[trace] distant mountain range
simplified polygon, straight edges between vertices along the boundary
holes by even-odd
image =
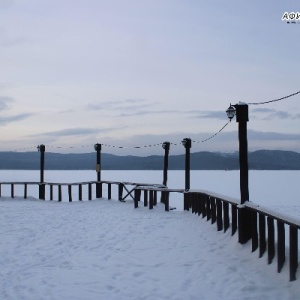
[[[249,169],[262,170],[300,170],[300,153],[290,151],[270,150],[260,150],[249,153]],[[155,155],[155,156],[140,157],[136,156],[119,156],[105,153],[101,153],[101,166],[102,170],[162,170],[164,157]],[[96,163],[96,152],[79,154],[62,154],[45,152],[45,170],[86,170],[95,169]],[[191,170],[234,170],[239,169],[238,153],[202,152],[191,153]],[[0,152],[0,169],[17,169],[34,170],[40,168],[40,152]],[[181,155],[169,155],[169,170],[183,170],[185,167],[185,154]]]

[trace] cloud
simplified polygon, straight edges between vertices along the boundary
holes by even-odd
[[[278,110],[266,108],[258,108],[252,110],[253,116],[253,118],[258,119],[268,120],[281,119],[281,120],[286,119],[298,119],[300,118],[300,114],[293,114],[289,112],[281,110]]]
[[[0,98],[0,111],[6,110],[9,109],[10,105],[10,103],[14,102],[14,99],[10,97],[2,96]]]
[[[188,113],[196,115],[193,117],[197,118],[204,119],[219,119],[226,120],[227,118],[226,112],[224,111],[189,111]]]
[[[20,114],[12,116],[4,117],[0,117],[0,125],[7,125],[9,123],[19,121],[26,119],[34,114],[30,113],[22,113],[24,114]]]
[[[67,128],[69,129],[57,130],[59,131],[46,132],[33,135],[30,136],[32,137],[47,136],[58,137],[77,136],[83,136],[93,134],[101,133],[106,132],[110,132],[118,129],[120,128],[107,128],[103,129],[93,128]]]
[[[122,113],[117,116],[119,117],[136,116],[141,116],[157,114],[166,114],[173,113],[177,113],[180,111],[172,110],[161,110],[157,111],[151,110],[138,110],[128,113]]]
[[[134,107],[138,104],[142,105],[140,104],[142,103],[145,105],[150,105],[150,103],[147,104],[147,100],[143,99],[128,99],[124,100],[114,101],[109,101],[97,103],[90,103],[87,105],[87,109],[90,110],[94,110],[113,109],[126,109],[129,105],[130,107]]]

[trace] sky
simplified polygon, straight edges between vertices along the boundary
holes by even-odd
[[[237,125],[234,119],[220,134],[205,142],[201,142],[220,130],[228,121],[225,111],[231,104],[261,102],[280,98],[300,91],[299,76],[300,21],[290,25],[281,19],[284,13],[300,11],[298,1],[266,1],[138,0],[0,0],[0,151],[35,151],[38,144],[46,144],[46,151],[57,152],[92,152],[94,143],[101,143],[103,152],[122,155],[132,154],[137,155],[164,154],[160,143],[170,140],[172,153],[184,153],[184,148],[180,143],[183,138],[193,138],[192,151],[236,151],[238,147]],[[249,105],[248,142],[249,150],[274,149],[300,151],[300,94],[284,100],[262,105]],[[126,148],[118,149],[113,146]]]

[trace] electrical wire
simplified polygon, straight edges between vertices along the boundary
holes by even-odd
[[[291,97],[296,96],[294,95],[300,94],[300,91],[297,92],[280,98],[267,101],[261,102],[248,103],[248,105],[261,105],[270,103],[284,100]]]

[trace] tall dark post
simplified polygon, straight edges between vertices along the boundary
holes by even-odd
[[[249,201],[248,171],[248,154],[247,131],[247,122],[249,121],[248,112],[248,105],[244,103],[240,103],[235,105],[236,111],[236,122],[238,122],[239,151],[240,177],[240,186],[241,204],[243,204],[247,201]],[[242,244],[246,243],[251,237],[251,215],[249,211],[245,208],[240,208],[238,217],[239,221],[239,242]]]
[[[165,151],[164,159],[164,163],[163,180],[163,185],[167,186],[168,172],[168,159],[170,147],[170,142],[164,142],[162,145],[162,146]]]
[[[44,161],[45,145],[42,144],[38,146],[38,149],[41,154],[40,157],[40,177],[39,194],[39,199],[41,199],[45,200],[45,193],[44,176]]]
[[[185,161],[185,189],[187,192],[190,188],[190,157],[191,139],[189,138],[185,138],[182,142],[182,143],[186,150]],[[184,210],[189,210],[189,197],[188,193],[184,193]]]
[[[97,160],[96,169],[97,175],[96,192],[96,198],[101,198],[102,196],[101,185],[100,181],[101,183],[101,144],[98,144],[98,143],[94,145],[94,147],[96,151]]]
[[[190,138],[185,138],[182,142],[186,150],[185,161],[185,190],[189,190],[190,188],[190,151],[191,145],[192,143]]]

